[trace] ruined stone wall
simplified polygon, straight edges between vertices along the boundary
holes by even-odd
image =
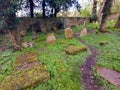
[[[83,24],[89,22],[89,19],[76,17],[70,17],[66,18],[20,18],[20,25],[19,23],[18,28],[21,32],[21,30],[27,30],[32,29],[30,27],[34,24],[38,24],[36,25],[38,29],[38,30],[44,32],[45,33],[53,30],[53,31],[66,28],[67,27],[71,27]]]

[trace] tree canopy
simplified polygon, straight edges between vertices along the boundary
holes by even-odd
[[[78,11],[80,11],[81,6],[80,5],[77,0],[22,0],[23,3],[22,8],[24,10],[28,11],[29,8],[29,13],[31,14],[29,14],[32,18],[34,15],[34,10],[41,11],[42,9],[42,13],[43,17],[56,17],[57,13],[61,10],[66,11],[70,9],[70,7],[75,6]]]

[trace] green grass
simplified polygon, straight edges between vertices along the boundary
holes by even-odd
[[[5,77],[10,75],[11,74],[13,69],[12,65],[18,56],[25,53],[25,52],[29,52],[33,51],[37,53],[38,57],[38,61],[44,65],[50,74],[50,79],[47,81],[34,87],[29,88],[26,90],[84,90],[84,86],[82,84],[81,76],[80,67],[84,62],[89,53],[90,52],[82,52],[76,55],[69,55],[65,53],[65,47],[71,44],[82,46],[84,45],[80,43],[80,42],[73,38],[74,39],[65,39],[65,37],[63,31],[60,31],[63,33],[59,34],[56,34],[57,39],[56,43],[49,45],[46,44],[46,34],[40,33],[38,33],[40,37],[34,40],[33,41],[35,42],[35,46],[32,48],[28,48],[24,49],[21,51],[15,51],[17,52],[9,51],[5,51],[3,54],[1,51],[0,55],[2,55],[0,58],[1,71],[0,74],[0,81],[2,81]],[[28,36],[24,37],[23,40],[24,41],[32,41],[32,40],[31,34],[29,32]],[[61,42],[66,42],[63,44],[61,44]]]
[[[99,51],[99,55],[97,56],[98,62],[97,60],[97,65],[103,67],[109,68],[117,71],[120,72],[120,50],[117,49],[120,48],[120,34],[119,29],[116,29],[114,28],[116,30],[110,29],[114,27],[112,27],[110,28],[109,27],[110,33],[103,34],[101,33],[96,34],[96,32],[95,32],[91,34],[89,34],[83,37],[78,37],[78,39],[84,40],[87,44],[93,46]],[[119,90],[118,88],[113,85],[109,83],[101,77],[100,76],[93,67],[93,72],[94,78],[98,81],[96,82],[99,86],[100,84],[101,90]],[[103,41],[107,41],[109,43],[105,45],[104,46],[100,46],[99,43]],[[91,27],[92,29],[92,26]],[[97,32],[97,29],[96,30]]]
[[[18,56],[27,52],[29,52],[33,51],[37,53],[38,57],[38,61],[44,65],[49,72],[50,74],[50,79],[47,81],[34,87],[29,88],[26,90],[84,90],[84,87],[82,83],[81,76],[80,66],[85,62],[86,58],[90,53],[89,50],[86,52],[82,52],[76,55],[68,55],[65,53],[65,49],[67,45],[73,44],[82,46],[83,44],[73,38],[74,39],[65,39],[64,32],[61,30],[59,34],[55,34],[57,39],[56,43],[49,45],[46,44],[46,37],[47,35],[43,33],[38,33],[40,37],[34,40],[32,40],[32,36],[31,33],[27,33],[29,34],[23,38],[23,41],[33,41],[35,42],[35,46],[32,48],[28,48],[21,50],[23,51],[19,51],[13,52],[15,51],[10,51],[0,52],[0,82],[7,76],[9,76],[12,72],[13,68],[12,65]],[[117,49],[120,48],[120,34],[119,29],[116,29],[112,26],[114,26],[115,21],[111,21],[107,23],[107,28],[110,32],[111,33],[103,34],[100,33],[96,34],[99,28],[99,24],[92,24],[90,23],[86,24],[87,29],[89,30],[96,29],[94,33],[86,35],[87,36],[82,37],[78,37],[78,39],[81,39],[88,43],[89,45],[93,46],[99,51],[99,55],[97,56],[98,62],[97,60],[97,65],[100,66],[110,68],[120,72],[120,51]],[[101,86],[101,90],[119,90],[119,89],[102,78],[101,77],[96,71],[94,67],[93,70],[93,74],[94,78],[98,81],[96,83]],[[74,33],[79,32],[85,26],[81,25],[80,26],[74,27],[72,28]],[[104,45],[106,46],[101,46],[98,44],[102,41],[108,41],[108,44]],[[61,42],[66,42],[63,44],[61,44]]]

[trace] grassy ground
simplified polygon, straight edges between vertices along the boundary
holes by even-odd
[[[61,34],[56,34],[57,38],[57,42],[51,45],[46,45],[46,34],[40,33],[39,32],[40,38],[34,40],[35,44],[36,44],[34,48],[29,48],[21,50],[23,51],[19,51],[15,52],[11,51],[0,52],[1,57],[0,58],[0,63],[1,67],[0,74],[0,81],[2,81],[5,77],[10,75],[13,69],[12,65],[13,63],[19,55],[26,53],[24,52],[28,52],[32,51],[37,52],[38,57],[38,61],[44,65],[45,65],[46,69],[49,71],[50,75],[50,79],[46,82],[42,84],[39,84],[35,87],[29,88],[26,90],[83,90],[84,86],[82,84],[81,76],[80,67],[85,60],[89,53],[89,51],[87,52],[82,52],[76,55],[67,55],[65,52],[65,47],[71,44],[73,44],[83,46],[80,42],[75,39],[65,39],[63,31],[62,32]],[[28,34],[29,35],[25,37],[24,36],[23,41],[31,41],[32,39],[31,34]],[[64,44],[61,43],[64,42]]]
[[[99,51],[99,55],[97,56],[98,62],[97,60],[97,65],[100,66],[110,68],[119,72],[120,72],[120,49],[119,51],[120,45],[120,30],[118,29],[113,28],[114,25],[114,21],[112,21],[107,24],[108,30],[110,33],[103,34],[99,33],[97,35],[96,33],[98,29],[96,27],[96,31],[94,33],[90,34],[87,35],[81,38],[79,36],[78,38],[83,40],[87,42],[88,44],[93,46]],[[99,73],[98,75],[97,72],[96,73],[95,68],[93,68],[93,72],[94,78],[95,78],[97,82],[96,82],[99,86],[100,84],[101,90],[119,90],[118,88],[107,82],[107,81],[100,77]],[[103,46],[100,46],[99,43],[102,42],[103,42],[106,41],[109,43]],[[109,26],[112,25],[113,25],[113,26]]]
[[[56,34],[57,38],[57,42],[51,45],[46,45],[46,34],[40,33],[39,32],[40,38],[34,40],[35,44],[36,44],[34,48],[30,48],[24,49],[21,51],[14,52],[9,50],[4,52],[0,52],[0,83],[5,77],[10,75],[13,69],[12,66],[13,63],[16,59],[16,57],[26,52],[28,52],[32,51],[37,52],[38,56],[38,61],[43,64],[50,73],[50,79],[46,82],[42,84],[39,84],[35,87],[29,88],[26,90],[84,90],[84,86],[82,84],[80,67],[84,62],[89,53],[89,51],[87,52],[83,52],[76,55],[67,55],[65,52],[65,47],[69,45],[69,44],[73,44],[82,46],[84,44],[82,44],[78,41],[75,39],[65,39],[63,31],[61,31],[61,34]],[[96,34],[97,31],[98,33],[99,24],[92,24],[90,23],[85,26],[89,29],[88,30],[94,29],[92,28],[96,29],[94,33],[86,35],[87,36],[82,37],[78,37],[78,39],[81,39],[88,43],[88,44],[93,46],[99,51],[99,55],[97,56],[98,62],[97,60],[97,65],[113,69],[120,72],[120,51],[117,49],[120,48],[120,33],[118,29],[113,28],[114,24],[115,21],[110,21],[107,25],[107,27],[110,32],[110,33],[105,34],[101,34],[101,33]],[[96,83],[101,86],[101,90],[119,90],[118,88],[112,85],[102,78],[96,72],[94,68],[93,69],[93,74],[94,78],[98,81]],[[28,34],[27,36],[23,38],[23,41],[32,41],[32,39],[31,34]],[[82,25],[73,28],[74,32],[79,32],[81,28],[85,27]],[[100,46],[99,43],[102,41],[106,41],[109,43],[104,46]],[[64,42],[64,44],[60,43],[63,42]]]

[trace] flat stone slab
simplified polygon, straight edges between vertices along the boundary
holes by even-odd
[[[99,67],[97,70],[98,73],[106,80],[112,84],[120,88],[120,73],[111,69],[106,68],[102,67]]]
[[[24,54],[23,54],[16,58],[16,60],[13,65],[13,68],[16,70],[22,67],[23,66],[25,66],[31,63],[36,62],[37,58],[37,54],[34,52],[28,52]]]
[[[1,82],[0,86],[0,90],[23,90],[29,87],[34,86],[37,84],[39,84],[46,81],[48,78],[49,80],[50,75],[48,71],[46,70],[44,66],[40,65],[35,65],[37,66],[34,66],[28,70],[21,71],[17,73],[15,72],[14,72],[9,76],[8,76]]]

